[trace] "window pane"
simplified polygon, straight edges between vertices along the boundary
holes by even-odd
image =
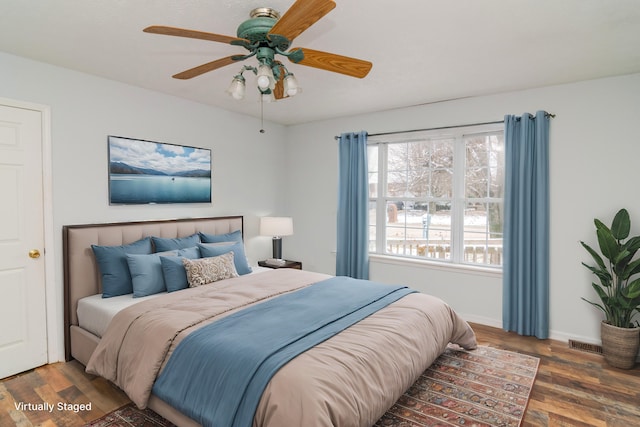
[[[379,194],[377,194],[378,190],[378,173],[373,172],[375,173],[369,173],[368,176],[368,181],[369,197],[375,197]]]
[[[407,164],[407,192],[406,196],[411,197],[423,197],[428,195],[431,180],[430,173],[430,167],[429,162],[431,150],[431,145],[430,141],[417,141],[408,145]]]
[[[369,206],[368,210],[369,214],[368,218],[369,222],[369,251],[372,252],[376,251],[376,226],[377,228],[376,203],[377,203],[375,199],[369,201]]]
[[[376,197],[378,190],[378,178],[379,180],[378,171],[378,146],[376,145],[374,146],[367,146],[368,178],[369,197]]]
[[[455,140],[450,138],[447,139],[431,140],[432,146],[430,162],[429,166],[433,169],[446,169],[451,170],[453,169],[454,145]]]
[[[467,167],[465,177],[465,198],[486,198],[488,194],[488,186],[489,180],[488,173],[488,169],[483,167],[477,168],[471,168]]]
[[[388,205],[388,211],[386,227],[386,242],[385,253],[395,255],[399,255],[417,257],[422,257],[427,256],[427,248],[428,240],[427,236],[431,233],[434,237],[438,234],[438,230],[444,229],[447,233],[450,229],[450,221],[447,227],[436,227],[436,230],[429,230],[431,214],[426,213],[427,209],[405,209],[399,212],[396,208],[396,203],[390,202]]]
[[[399,143],[397,144],[389,144],[388,147],[387,169],[390,171],[404,170],[406,169],[407,147],[407,143]]]
[[[432,196],[440,198],[441,197],[451,197],[453,193],[453,171],[450,169],[437,169],[432,172],[432,185],[430,193]]]
[[[468,168],[480,168],[489,166],[487,154],[488,149],[487,142],[487,136],[481,135],[465,136],[466,154],[466,162]]]
[[[489,186],[488,190],[489,192],[488,197],[493,198],[498,198],[502,199],[504,196],[504,167],[499,168],[491,168],[489,171]]]
[[[429,196],[442,197],[450,197],[452,193],[453,159],[453,140],[448,139],[444,140],[419,140],[404,144],[395,144],[389,145],[389,154],[387,184],[387,196],[424,198]]]
[[[407,175],[406,171],[401,171],[399,172],[389,172],[387,176],[387,196],[392,196],[403,197],[407,192]]]
[[[488,154],[486,136],[472,136],[465,138],[466,157],[465,180],[465,198],[486,198],[488,193]]]
[[[481,198],[494,197],[499,198],[503,197],[504,167],[504,140],[502,134],[488,134],[465,137],[466,158],[465,179],[465,198]]]
[[[430,194],[435,197],[451,197],[453,193],[453,167],[454,139],[441,139],[439,140],[433,140],[430,160],[431,176],[432,176]]]
[[[370,145],[368,146],[367,147],[367,155],[368,171],[371,172],[377,172],[378,170],[378,146],[376,145]]]
[[[429,202],[429,213],[423,214],[422,219],[424,242],[424,257],[448,260],[451,260],[451,220],[450,201]]]
[[[468,203],[465,210],[464,221],[464,261],[466,262],[490,265],[502,265],[502,247],[503,243],[502,238],[502,203]]]

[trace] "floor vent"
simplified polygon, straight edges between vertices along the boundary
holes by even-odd
[[[601,345],[586,343],[581,342],[574,340],[569,340],[569,348],[592,353],[599,354],[603,353]]]

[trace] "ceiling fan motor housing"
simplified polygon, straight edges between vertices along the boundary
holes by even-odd
[[[253,10],[250,15],[252,17],[239,25],[237,29],[237,37],[243,39],[249,40],[253,44],[259,43],[262,46],[276,47],[283,51],[289,47],[289,41],[285,38],[279,37],[275,40],[271,40],[267,35],[280,17],[278,12],[270,8],[258,8]]]

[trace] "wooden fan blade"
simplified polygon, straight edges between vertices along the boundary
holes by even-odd
[[[287,97],[284,92],[284,73],[280,67],[280,73],[279,78],[276,82],[275,87],[273,91],[275,99],[278,100]]]
[[[144,29],[143,31],[149,33],[182,37],[198,39],[219,42],[227,44],[239,44],[243,45],[246,43],[250,44],[250,41],[244,39],[211,33],[185,29],[165,26],[151,26]]]
[[[297,0],[277,22],[271,29],[268,34],[275,34],[286,37],[290,42],[333,9],[336,5],[333,0]]]
[[[291,50],[301,49],[305,57],[302,60],[296,63],[329,71],[343,74],[359,78],[363,78],[368,74],[372,67],[372,63],[368,61],[353,58],[325,52],[304,48],[295,48]]]
[[[212,71],[217,69],[231,64],[237,61],[232,58],[237,58],[236,54],[228,57],[222,58],[193,68],[174,75],[171,77],[178,79],[190,79],[201,75],[207,72]]]

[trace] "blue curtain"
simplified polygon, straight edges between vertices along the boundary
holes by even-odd
[[[518,117],[509,115],[505,116],[505,151],[504,242],[503,283],[503,329],[523,335],[535,336],[541,339],[548,338],[549,330],[549,170],[548,162],[549,144],[549,114],[539,110],[534,117],[528,113]]]
[[[347,276],[360,279],[369,279],[368,232],[368,178],[367,155],[367,133],[363,131],[359,133],[343,133],[339,139],[339,177],[337,223],[337,243],[336,276]]]

